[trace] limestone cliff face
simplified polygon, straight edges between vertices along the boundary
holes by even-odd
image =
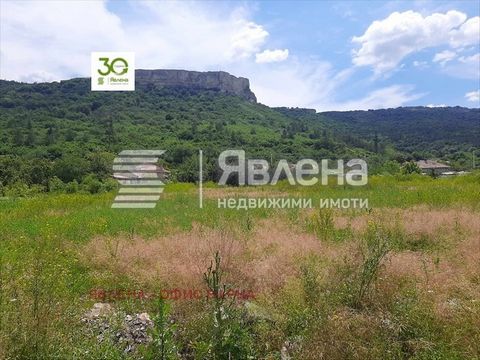
[[[180,70],[166,70],[160,69],[158,70],[136,70],[135,74],[136,78],[136,85],[141,87],[150,84],[158,86],[165,86],[186,87],[198,89],[216,90],[227,94],[239,96],[248,101],[256,102],[255,94],[249,89],[249,80],[241,77],[236,77],[226,72],[220,71],[213,71],[203,72]]]

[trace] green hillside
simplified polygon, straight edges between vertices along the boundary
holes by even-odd
[[[324,159],[363,157],[368,160],[371,173],[397,171],[401,162],[415,158],[434,157],[450,160],[453,166],[460,169],[467,169],[471,164],[472,151],[479,148],[480,130],[479,110],[459,108],[432,109],[424,108],[404,108],[363,112],[332,112],[319,114],[307,109],[271,108],[212,90],[203,90],[184,87],[158,87],[153,85],[141,87],[134,92],[91,92],[89,79],[74,79],[53,83],[27,84],[0,80],[0,181],[2,192],[12,187],[19,191],[46,191],[70,185],[72,192],[82,183],[93,192],[115,184],[108,182],[113,156],[123,149],[167,149],[163,162],[172,172],[172,180],[192,182],[197,180],[197,155],[199,149],[203,149],[207,163],[205,171],[207,180],[217,180],[216,160],[219,153],[227,149],[244,149],[248,156],[276,161],[284,159],[294,162],[302,158]]]
[[[181,181],[193,181],[197,179],[196,159],[199,149],[203,149],[207,161],[206,178],[212,180],[216,178],[215,161],[221,151],[228,149],[244,149],[248,155],[277,161],[281,159],[292,161],[307,157],[318,159],[363,156],[369,156],[368,144],[353,145],[335,137],[330,128],[314,118],[302,120],[294,119],[266,106],[249,102],[233,96],[223,95],[217,92],[184,88],[160,88],[153,86],[133,92],[91,92],[89,79],[74,79],[58,83],[24,84],[14,82],[0,81],[0,105],[1,153],[0,180],[4,186],[20,182],[47,186],[49,179],[55,176],[64,182],[82,182],[89,173],[94,173],[96,177],[103,178],[109,173],[112,159],[122,149],[167,149],[164,160],[173,173],[175,179]]]
[[[406,108],[387,109],[364,111],[328,112],[319,115],[329,123],[344,127],[349,131],[361,137],[371,138],[377,134],[386,138],[394,145],[396,149],[406,154],[410,154],[417,159],[424,158],[440,158],[448,161],[460,168],[467,168],[471,167],[472,151],[480,149],[480,109],[471,109],[459,107],[439,107],[435,108],[421,107],[404,107]]]

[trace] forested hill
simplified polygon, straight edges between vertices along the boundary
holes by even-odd
[[[203,149],[207,163],[205,170],[207,179],[216,180],[216,160],[220,152],[227,149],[244,149],[248,156],[276,161],[283,159],[294,162],[304,158],[345,158],[378,156],[372,152],[372,144],[365,141],[354,143],[316,119],[295,119],[254,101],[254,95],[249,94],[246,88],[240,88],[239,95],[214,86],[207,88],[200,86],[160,85],[158,81],[140,85],[134,92],[90,92],[90,79],[81,78],[51,83],[27,84],[10,81],[0,81],[0,181],[5,187],[17,182],[47,186],[49,179],[56,177],[66,184],[74,181],[81,183],[89,174],[103,180],[108,178],[114,155],[125,149],[167,149],[162,159],[173,173],[172,178],[181,181],[195,181],[198,176],[197,163],[198,150]]]
[[[460,107],[400,107],[393,109],[385,109],[362,111],[337,111],[317,113],[312,109],[292,108],[276,108],[276,110],[289,117],[296,120],[315,119],[334,134],[342,134],[344,139],[350,137],[349,144],[356,144],[363,142],[374,143],[374,153],[381,154],[389,153],[389,149],[395,149],[395,155],[389,157],[401,162],[412,159],[419,159],[434,158],[450,162],[456,168],[469,169],[472,165],[472,153],[480,150],[480,108],[473,109]]]
[[[422,157],[434,156],[439,157],[447,157],[462,150],[467,150],[480,147],[480,108],[472,109],[460,107],[401,107],[394,109],[388,109],[361,111],[327,112],[321,113],[326,122],[343,126],[350,131],[361,137],[370,137],[376,133],[391,140],[397,149],[409,153],[414,153]]]
[[[471,164],[471,151],[479,148],[479,110],[458,108],[404,108],[363,112],[332,112],[320,114],[308,109],[272,108],[256,103],[254,94],[249,92],[247,79],[235,79],[227,74],[203,76],[196,75],[190,79],[198,84],[207,83],[209,88],[183,86],[170,78],[170,73],[154,82],[139,87],[133,92],[91,92],[89,79],[83,78],[50,83],[28,84],[0,80],[0,189],[18,184],[29,186],[36,185],[48,189],[52,179],[66,183],[108,179],[111,170],[112,158],[120,151],[126,149],[167,149],[163,160],[172,173],[172,179],[182,181],[195,181],[197,177],[197,153],[203,148],[207,163],[205,170],[207,179],[217,179],[216,161],[218,154],[225,149],[244,149],[248,156],[276,161],[283,159],[293,162],[303,158],[365,158],[369,163],[371,173],[392,171],[391,161],[397,161],[397,166],[406,160],[422,157],[435,157],[451,161],[452,166],[466,170]],[[165,79],[174,81],[174,85],[164,86]]]

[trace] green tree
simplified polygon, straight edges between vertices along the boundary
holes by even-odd
[[[411,161],[406,163],[402,166],[401,171],[404,174],[420,174],[421,172],[421,170],[415,162]]]
[[[24,138],[22,129],[19,127],[15,127],[13,131],[13,142],[15,146],[22,146],[24,143]]]
[[[86,175],[89,169],[89,163],[83,158],[78,156],[72,155],[68,155],[56,161],[53,170],[53,174],[59,178],[65,183],[70,182],[74,180],[81,182],[82,178]]]
[[[27,127],[27,136],[25,141],[25,145],[31,147],[32,147],[35,145],[35,141],[36,139],[34,130],[32,124],[31,120],[28,120]]]
[[[53,166],[51,161],[44,159],[33,159],[29,170],[30,174],[30,179],[33,184],[47,185],[49,179],[52,175]]]
[[[50,124],[49,126],[48,124],[47,131],[45,141],[45,143],[47,146],[52,145],[55,143],[55,130],[54,126]]]
[[[94,173],[100,178],[107,178],[112,174],[112,170],[113,162],[115,155],[111,153],[107,152],[96,152],[90,156],[90,172]]]
[[[69,142],[70,142],[74,141],[76,136],[76,132],[71,128],[68,128],[65,135],[65,140]]]
[[[105,136],[107,143],[111,144],[115,143],[116,138],[115,133],[115,131],[112,117],[110,116],[109,115],[105,122]]]

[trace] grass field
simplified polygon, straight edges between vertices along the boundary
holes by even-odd
[[[4,199],[0,201],[0,358],[25,359],[406,359],[474,359],[480,356],[480,173],[457,177],[435,179],[419,176],[389,177],[371,177],[367,186],[358,188],[337,186],[295,187],[283,182],[274,187],[219,188],[211,184],[205,188],[205,207],[199,210],[196,186],[187,184],[169,184],[155,209],[110,209],[115,193],[96,195],[81,194],[40,196],[26,199]],[[275,196],[311,198],[314,205],[324,198],[368,198],[369,209],[218,209],[217,198],[246,198]],[[124,343],[114,340],[123,315],[148,312],[154,321],[150,342],[125,352]],[[115,290],[140,290],[147,294],[160,294],[162,289],[201,290],[202,296],[163,300],[156,297],[92,298],[92,289]],[[81,320],[95,302],[110,302],[114,310],[106,316],[110,325],[99,340],[98,331]],[[225,285],[227,289],[244,291],[254,296],[248,298],[203,296],[204,289],[216,293]]]

